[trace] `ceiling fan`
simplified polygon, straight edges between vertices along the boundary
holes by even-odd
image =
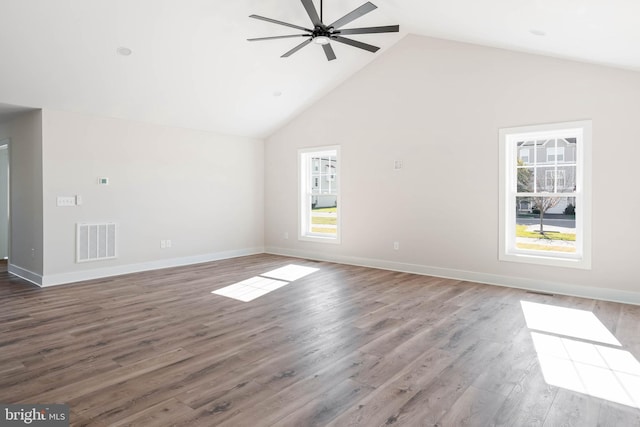
[[[281,57],[288,57],[312,42],[322,45],[328,61],[335,60],[336,56],[329,41],[335,41],[372,52],[379,51],[378,47],[342,36],[345,35],[399,32],[399,25],[370,27],[364,28],[342,29],[342,27],[370,12],[378,7],[368,2],[327,26],[323,22],[323,2],[320,0],[320,7],[319,16],[312,0],[300,0],[314,25],[312,29],[253,14],[249,17],[305,31],[303,34],[287,35],[246,39],[250,41],[257,41],[288,38],[305,37],[305,41],[285,53]]]

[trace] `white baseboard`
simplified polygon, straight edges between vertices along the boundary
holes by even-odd
[[[39,286],[42,286],[43,280],[43,276],[20,267],[13,264],[9,263],[7,271],[12,274]]]
[[[40,277],[41,286],[46,287],[102,278],[140,272],[201,263],[264,253],[264,248],[250,248],[205,254],[185,257],[159,260],[140,263],[78,271],[72,272],[47,275]],[[15,274],[21,277],[24,277],[20,274]]]
[[[339,263],[409,273],[460,280],[547,293],[595,299],[628,304],[640,305],[640,292],[633,292],[621,290],[583,286],[565,283],[548,282],[524,278],[473,272],[462,270],[434,267],[416,264],[403,263],[384,260],[337,255],[318,252],[294,250],[275,247],[267,247],[265,252],[271,254]]]
[[[414,264],[367,258],[336,255],[319,252],[294,250],[275,247],[251,248],[154,261],[142,263],[50,275],[43,276],[12,264],[8,265],[8,272],[39,286],[52,286],[145,271],[188,265],[264,253],[300,258],[304,258],[395,271],[446,278],[555,294],[595,299],[629,304],[640,305],[640,292],[635,292],[545,281],[443,268]]]

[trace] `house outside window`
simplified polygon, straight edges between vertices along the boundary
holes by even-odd
[[[591,207],[591,121],[582,121],[502,129],[500,131],[500,260],[580,268],[590,268],[591,258]],[[523,152],[528,153],[523,160]]]
[[[335,243],[340,243],[339,188],[340,178],[339,169],[339,146],[331,146],[299,150],[299,167],[300,175],[299,184],[300,188],[299,197],[299,239],[304,240]]]
[[[556,170],[555,168],[552,170],[545,170],[545,191],[552,192],[558,192],[558,190],[562,191],[565,187],[565,170]]]
[[[552,145],[551,147],[547,148],[546,152],[547,156],[547,162],[552,162],[556,161],[560,162],[564,161],[564,151],[565,147]]]

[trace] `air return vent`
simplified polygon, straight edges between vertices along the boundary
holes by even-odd
[[[76,262],[82,262],[102,260],[116,258],[116,253],[115,247],[116,241],[116,223],[77,223]]]

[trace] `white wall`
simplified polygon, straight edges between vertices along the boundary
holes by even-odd
[[[640,199],[637,194],[635,171],[640,154],[640,139],[636,123],[640,113],[640,73],[410,35],[266,141],[265,150],[265,239],[268,252],[297,255],[536,289],[640,303],[640,280],[637,275]],[[591,271],[527,265],[498,261],[498,128],[575,120],[593,119],[593,262]],[[297,240],[297,148],[341,144],[342,164],[342,245],[328,245]],[[393,171],[394,158],[404,161],[404,170]],[[400,250],[393,251],[393,241],[400,241]],[[284,231],[292,237],[283,239]]]
[[[43,111],[44,152],[44,284],[54,284],[133,271],[169,266],[263,251],[263,190],[264,165],[263,141],[102,117],[48,110]],[[115,221],[118,225],[118,259],[79,264],[75,262],[75,227],[77,222]],[[74,207],[56,207],[56,196],[82,195],[83,205]],[[172,239],[172,248],[160,249],[160,240]],[[109,186],[98,185],[97,177],[109,177]]]

